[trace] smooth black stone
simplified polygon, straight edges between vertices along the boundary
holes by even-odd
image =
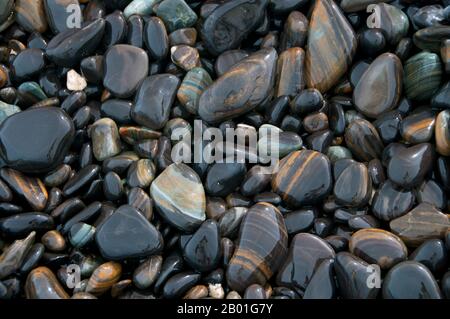
[[[423,143],[407,148],[401,148],[393,155],[389,162],[387,173],[390,180],[397,184],[406,188],[415,186],[421,183],[432,168],[433,163],[434,153],[432,145],[427,143]]]
[[[412,21],[414,26],[418,29],[426,28],[428,27],[441,25],[441,22],[444,22],[445,19],[444,14],[444,8],[440,5],[429,5],[421,8],[416,11],[409,16]]]
[[[163,60],[167,55],[169,51],[169,40],[166,28],[163,22],[160,18],[156,17],[150,17],[146,22],[144,33],[144,40],[147,48],[149,52],[150,56],[153,60]]]
[[[369,161],[375,158],[380,158],[381,154],[383,150],[383,144],[376,129],[368,120],[358,119],[351,122],[347,127],[345,131],[345,139],[347,146],[351,151],[356,158],[362,161]]]
[[[3,202],[9,202],[13,199],[13,195],[11,190],[3,180],[0,180],[0,201]]]
[[[329,127],[332,132],[337,135],[341,135],[344,133],[346,124],[345,119],[345,115],[343,107],[340,104],[336,103],[331,103],[328,107],[328,111]]]
[[[321,93],[316,89],[305,89],[297,95],[294,99],[291,104],[291,108],[293,112],[299,115],[303,115],[308,114],[319,111],[323,107],[324,103],[323,97]]]
[[[97,56],[93,56],[85,58],[81,61],[80,66],[80,67],[82,74],[89,83],[97,84],[101,84],[103,79],[103,56],[99,55],[95,55]]]
[[[70,29],[59,34],[50,40],[46,49],[46,53],[49,59],[59,66],[68,67],[72,67],[78,64],[82,59],[91,55],[96,49],[100,43],[104,33],[105,27],[105,21],[102,19],[98,19],[80,29]]]
[[[280,268],[276,281],[278,285],[288,287],[298,291],[304,290],[308,285],[311,279],[317,264],[324,259],[334,259],[335,255],[334,251],[330,245],[318,236],[306,233],[300,233],[295,236],[291,243],[288,257],[285,261],[284,265]]]
[[[369,67],[371,62],[363,60],[354,63],[352,68],[350,72],[350,82],[355,89],[363,75]]]
[[[353,166],[351,165],[356,165],[359,163],[355,161],[355,160],[347,158],[343,158],[336,161],[333,165],[333,174],[335,182],[339,177],[342,172],[348,167]]]
[[[183,296],[188,290],[194,286],[200,281],[201,275],[197,273],[191,271],[187,271],[175,275],[168,279],[164,286],[163,290],[163,294],[164,298],[170,299],[179,298]]]
[[[161,252],[163,248],[163,240],[159,231],[137,210],[131,206],[127,205],[123,205],[117,209],[114,213],[104,220],[97,230],[95,238],[98,247],[103,257],[110,260],[118,260],[134,258],[140,258]]]
[[[325,238],[324,239],[334,250],[337,253],[342,251],[346,251],[348,249],[349,239],[348,239],[345,237],[337,235],[332,235]]]
[[[316,132],[308,136],[305,141],[309,149],[319,152],[324,153],[329,146],[331,146],[333,139],[333,135],[331,131],[329,130],[324,130],[322,131]]]
[[[144,43],[144,21],[142,17],[138,15],[132,15],[132,16],[128,18],[128,26],[127,43],[133,46],[137,47],[142,48]]]
[[[129,101],[116,99],[111,99],[104,102],[101,106],[101,112],[102,116],[110,118],[118,124],[132,124],[131,114],[131,110],[133,103]]]
[[[355,216],[351,217],[348,221],[348,226],[352,229],[356,231],[361,229],[372,228],[379,228],[380,224],[378,220],[372,216],[370,215],[362,215],[358,216]]]
[[[374,299],[378,296],[379,289],[374,286],[372,287],[367,284],[370,279],[369,276],[374,275],[368,269],[369,264],[348,252],[341,252],[336,255],[335,264],[335,269],[337,281],[339,285],[339,291],[341,296],[347,299]]]
[[[90,108],[89,106],[85,106],[76,111],[73,117],[73,121],[76,129],[81,129],[85,128],[91,119],[91,113]]]
[[[120,178],[116,173],[112,172],[108,172],[105,176],[104,178],[103,185],[103,189],[105,197],[107,200],[116,201],[120,199],[122,197],[123,193],[123,187],[122,182]]]
[[[409,256],[409,260],[416,261],[426,266],[433,274],[438,275],[442,274],[447,269],[448,265],[448,256],[447,249],[444,242],[438,239],[431,239],[426,241],[422,244]]]
[[[202,278],[202,282],[206,283],[207,284],[220,284],[224,282],[224,276],[225,278],[224,270],[220,268],[219,268],[206,275]]]
[[[253,197],[253,202],[257,203],[258,202],[266,202],[270,203],[274,205],[279,205],[282,203],[282,199],[281,198],[278,194],[271,192],[263,192]]]
[[[442,293],[444,294],[445,298],[450,299],[450,271],[449,271],[447,272],[446,272],[441,281],[441,285]]]
[[[73,9],[69,10],[67,8],[74,8],[76,12],[82,13],[81,8],[78,0],[44,0],[45,9],[48,23],[53,33],[56,34],[69,30],[71,27],[71,25],[74,21],[73,13]],[[70,24],[67,22],[71,22]]]
[[[205,46],[211,54],[216,55],[228,50],[238,48],[243,40],[255,29],[260,25],[264,18],[264,11],[269,1],[267,0],[237,0],[235,1],[221,3],[208,16],[203,23],[200,33]]]
[[[400,124],[402,120],[402,117],[400,113],[396,111],[394,111],[381,115],[373,124],[376,128],[382,140],[386,144],[388,144],[395,141],[398,137]]]
[[[22,264],[19,271],[22,275],[28,274],[32,269],[36,267],[44,253],[45,249],[44,245],[40,243],[36,243],[31,247],[22,263]]]
[[[272,101],[269,107],[266,112],[266,117],[269,124],[275,125],[279,125],[286,114],[289,110],[289,103],[290,101],[288,96],[279,96],[281,97],[277,97],[274,101]]]
[[[86,104],[87,96],[85,92],[83,91],[75,91],[65,98],[61,105],[61,109],[63,109],[67,114],[71,115],[77,111],[79,109]]]
[[[405,214],[412,209],[415,202],[415,196],[413,192],[409,190],[402,189],[394,184],[388,179],[385,183],[384,182],[374,196],[371,208],[374,215],[378,218],[385,221],[389,221],[393,219],[397,218]]]
[[[127,34],[127,22],[125,17],[121,11],[117,10],[110,14],[105,17],[105,30],[103,38],[103,45],[108,48],[116,44],[122,43],[125,38]]]
[[[63,200],[63,192],[58,188],[54,187],[50,190],[47,203],[45,210],[45,212],[49,213],[53,211]]]
[[[297,210],[284,215],[284,219],[288,233],[291,237],[292,236],[298,233],[304,232],[308,232],[313,226],[314,222],[318,215],[317,209],[312,208],[305,208],[303,209]]]
[[[0,232],[6,237],[19,238],[28,235],[31,231],[35,231],[38,233],[43,233],[54,228],[54,223],[53,218],[49,215],[42,213],[37,213],[31,212],[29,213],[21,213],[16,215],[10,216],[0,220]]]
[[[102,167],[103,173],[107,173],[111,171],[116,173],[120,175],[124,175],[127,172],[130,165],[139,159],[134,153],[130,153],[128,157],[124,152],[124,154],[120,154],[114,157],[109,158],[104,161]]]
[[[450,81],[444,84],[433,96],[431,100],[431,106],[434,108],[440,109],[445,108],[445,109],[450,108]]]
[[[27,47],[29,48],[33,48],[38,49],[45,50],[47,46],[47,40],[40,34],[36,32],[33,32],[28,39],[27,43]]]
[[[55,168],[62,162],[64,157],[69,149],[74,138],[74,126],[72,121],[66,114],[66,113],[55,107],[43,107],[41,108],[31,109],[12,115],[5,120],[0,127],[0,154],[9,167],[16,169],[23,172],[46,172]]]
[[[417,199],[419,203],[427,203],[431,204],[437,208],[443,210],[447,207],[447,197],[446,193],[442,187],[438,183],[433,180],[429,180],[423,182],[416,190]]]
[[[137,123],[152,129],[162,129],[168,120],[170,115],[170,110],[175,99],[180,80],[176,76],[169,74],[157,74],[149,77],[143,82],[138,91],[135,98],[135,103],[131,110],[131,118]]]
[[[77,197],[73,197],[66,200],[59,205],[51,212],[51,216],[56,220],[58,220],[63,223],[85,208],[85,204],[78,198]]]
[[[430,141],[432,137],[435,130],[436,114],[431,110],[427,107],[421,107],[416,109],[409,115],[402,120],[399,127],[399,131],[401,136],[407,143],[414,144],[422,143]]]
[[[240,185],[244,178],[246,173],[246,168],[245,164],[241,163],[214,163],[208,170],[205,182],[205,189],[208,194],[212,196],[224,197],[232,192]]]
[[[334,224],[333,225],[333,220],[329,218],[323,217],[324,218],[319,218],[315,219],[313,227],[313,230],[316,235],[322,238],[327,237],[331,232],[333,228]]]
[[[109,48],[104,57],[104,71],[103,86],[107,89],[114,95],[120,98],[127,98],[132,96],[144,80],[148,73],[149,60],[146,52],[142,49],[128,45],[120,44]]]
[[[303,299],[334,299],[336,295],[337,290],[336,283],[334,277],[334,259],[326,259],[322,261],[318,265],[306,289],[304,294]]]
[[[240,187],[241,193],[245,196],[251,196],[256,195],[260,193],[270,184],[271,179],[271,175],[266,168],[258,165],[255,165],[248,171]]]
[[[398,264],[391,269],[384,279],[382,289],[384,299],[441,299],[442,295],[439,287],[431,272],[423,265],[415,261],[406,261]]]
[[[15,78],[17,81],[21,81],[32,78],[39,74],[43,70],[45,66],[45,62],[44,53],[41,49],[32,48],[21,51],[14,60],[12,66]]]
[[[289,115],[286,115],[282,120],[280,125],[280,129],[284,130],[282,131],[287,131],[298,132],[301,130],[302,124],[302,120],[297,117]]]
[[[79,170],[64,186],[63,191],[65,196],[69,197],[79,192],[80,192],[92,182],[96,179],[100,172],[100,166],[93,164],[85,167]]]
[[[334,193],[337,203],[352,207],[361,207],[366,205],[370,199],[372,194],[372,184],[366,165],[359,163],[353,163],[344,169],[340,175],[336,178],[336,182],[334,186]]]
[[[57,96],[61,88],[62,88],[61,83],[54,69],[48,69],[41,73],[39,80],[39,84],[47,96]]]
[[[249,55],[245,50],[229,50],[224,52],[218,56],[215,62],[214,67],[215,72],[219,77],[226,73],[229,69],[239,62],[241,61]]]
[[[255,300],[262,299],[267,299],[267,297],[266,293],[264,289],[261,285],[255,284],[253,284],[246,288],[246,289],[243,296],[243,299],[257,299]]]
[[[177,253],[178,252],[174,252],[167,256],[164,260],[161,269],[160,274],[155,283],[154,290],[156,293],[160,292],[168,278],[169,278],[175,274],[181,272],[183,269],[184,265],[182,256]]]
[[[217,224],[214,220],[206,220],[196,231],[184,246],[183,253],[184,258],[188,265],[192,267],[194,270],[202,272],[207,272],[216,268],[221,258],[221,250],[219,228]]]
[[[248,210],[246,207],[232,207],[225,212],[219,219],[219,223],[220,231],[222,237],[227,237],[233,239],[237,236],[241,222]]]
[[[99,215],[101,211],[102,205],[100,202],[97,201],[92,203],[82,210],[65,222],[64,226],[61,229],[61,233],[64,234],[68,233],[71,227],[75,224],[81,222],[88,222],[93,220]]]
[[[91,143],[85,143],[81,148],[79,156],[79,162],[80,168],[83,168],[87,166],[92,164],[94,160],[94,157]]]
[[[440,156],[437,160],[436,166],[436,170],[437,170],[436,174],[438,177],[443,186],[447,191],[450,190],[450,160],[446,157]]]
[[[22,212],[23,210],[24,209],[20,206],[14,204],[8,203],[3,203],[0,203],[0,216],[8,216],[17,214]]]
[[[370,57],[375,57],[382,53],[386,46],[386,40],[383,32],[381,29],[372,28],[363,30],[358,36],[360,50],[365,56]]]

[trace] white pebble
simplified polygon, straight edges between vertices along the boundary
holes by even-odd
[[[85,89],[87,87],[87,83],[84,77],[83,77],[74,70],[72,68],[67,74],[67,89],[71,91],[81,91]]]
[[[221,284],[209,284],[208,291],[209,289],[209,296],[215,299],[223,299],[225,295],[224,289],[222,288]]]

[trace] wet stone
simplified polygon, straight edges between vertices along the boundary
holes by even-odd
[[[113,285],[118,282],[122,273],[122,268],[121,264],[114,262],[110,261],[105,263],[97,267],[89,279],[88,283],[86,287],[86,292],[91,294],[95,296],[99,296],[110,290]]]
[[[80,29],[74,28],[62,32],[50,40],[47,46],[46,51],[47,56],[50,60],[58,65],[66,67],[73,67],[84,58],[90,56],[97,48],[103,36],[105,28],[105,21],[102,19],[97,19]]]
[[[399,101],[402,90],[403,70],[401,61],[395,54],[386,53],[381,55],[372,62],[359,81],[353,93],[353,98],[358,111],[371,118],[376,118],[383,113],[396,107]]]
[[[255,283],[263,285],[277,272],[287,253],[287,233],[281,213],[273,206],[267,203],[258,203],[251,208],[247,213],[245,218],[241,224],[239,237],[235,251],[227,269],[226,276],[229,287],[234,290],[242,292],[250,285]]]
[[[352,235],[349,245],[350,252],[371,264],[377,263],[382,269],[389,269],[396,264],[402,261],[406,260],[408,252],[406,247],[400,238],[389,232],[379,229],[362,229]]]
[[[252,110],[269,96],[270,90],[273,86],[275,79],[277,52],[273,49],[263,49],[249,56],[237,64],[220,77],[210,86],[204,91],[199,100],[199,114],[202,119],[208,122],[217,122],[236,117]]]
[[[160,273],[163,259],[160,255],[155,255],[150,257],[138,266],[134,272],[133,277],[133,283],[140,289],[146,289],[152,286],[152,285],[156,280]]]
[[[305,15],[298,11],[292,11],[288,16],[286,21],[284,25],[284,29],[281,35],[280,44],[280,50],[286,50],[290,48],[299,47],[304,48],[308,32],[309,22]]]
[[[193,114],[197,114],[198,110],[198,103],[201,95],[205,89],[213,83],[212,79],[205,69],[198,67],[192,69],[187,73],[182,82],[177,92],[177,97],[180,102],[189,112]]]
[[[303,90],[305,85],[304,76],[304,60],[305,54],[303,49],[296,47],[295,48],[291,48],[281,53],[278,60],[277,65],[276,95],[278,97],[286,95],[293,97]]]
[[[200,57],[197,49],[186,45],[180,45],[171,47],[171,58],[172,62],[184,70],[189,71],[196,67],[200,67]]]
[[[403,189],[399,187],[394,184],[388,179],[385,183],[383,183],[374,196],[372,203],[372,211],[375,216],[380,219],[385,221],[389,221],[393,219],[397,218],[405,214],[411,210],[414,204],[415,200],[415,196],[413,192],[409,190]]]
[[[221,256],[221,250],[219,228],[217,224],[214,220],[206,220],[197,230],[192,236],[183,248],[183,254],[186,261],[192,268],[198,271],[205,272],[213,270],[219,263]]]
[[[226,196],[232,192],[236,187],[240,185],[244,178],[246,173],[246,168],[244,164],[240,163],[214,163],[208,170],[205,182],[205,189],[208,194],[212,196],[217,196],[222,197]]]
[[[144,40],[147,47],[149,51],[151,57],[155,60],[159,60],[164,59],[167,55],[169,51],[169,41],[166,29],[164,23],[160,18],[156,17],[151,17],[147,22],[145,26],[144,35]]]
[[[429,99],[438,89],[441,83],[442,67],[439,56],[433,53],[427,52],[421,52],[408,59],[404,65],[404,87],[406,95],[409,99],[421,101]]]
[[[434,156],[432,147],[429,143],[425,143],[405,148],[399,149],[389,161],[387,172],[389,179],[398,185],[406,188],[415,186],[421,183],[432,168],[432,161]]]
[[[331,167],[329,159],[325,156],[317,152],[306,150],[304,151],[297,151],[292,153],[281,161],[279,170],[272,180],[272,188],[289,204],[295,207],[316,203],[323,199],[329,194],[332,189],[332,182]],[[302,188],[297,186],[302,184]]]
[[[19,270],[27,255],[31,248],[34,243],[36,234],[35,232],[31,232],[27,237],[21,240],[17,240],[13,242],[10,246],[3,250],[3,252],[0,256],[0,279],[6,278],[15,272]]]
[[[397,265],[389,271],[384,280],[382,290],[384,300],[385,299],[441,299],[442,295],[437,283],[431,272],[423,265],[414,261],[406,261]]]
[[[116,123],[112,120],[108,118],[102,118],[94,123],[91,128],[91,136],[93,148],[93,154],[97,160],[102,161],[106,159],[116,155],[120,153],[121,149],[119,133]]]
[[[408,246],[417,247],[425,241],[429,239],[438,239],[443,238],[450,224],[449,218],[433,206],[427,203],[422,203],[405,215],[391,221],[390,226],[392,232],[399,236]]]
[[[145,257],[161,251],[163,247],[163,242],[162,237],[158,230],[138,211],[134,208],[128,205],[124,205],[120,207],[99,226],[96,233],[95,238],[97,244],[103,257],[110,260],[120,260],[124,259]]]
[[[228,50],[238,48],[242,41],[246,38],[249,33],[258,27],[264,17],[263,13],[268,3],[268,0],[259,0],[255,1],[245,0],[239,0],[231,2],[218,4],[217,8],[209,15],[203,23],[200,34],[209,52],[216,56]]]
[[[229,69],[239,62],[246,58],[249,54],[246,51],[237,49],[238,50],[228,50],[219,55],[216,60],[214,67],[215,72],[219,77],[226,73]]]
[[[66,242],[64,238],[61,234],[61,233],[55,230],[51,230],[53,231],[49,231],[42,236],[41,240],[45,247],[49,250],[55,252],[60,252],[65,250],[66,246]]]
[[[70,16],[72,11],[68,11],[66,7],[70,6],[74,7],[77,12],[82,12],[78,0],[44,0],[45,10],[47,17],[48,22],[50,27],[54,34],[57,34],[69,30],[70,26],[67,22],[68,21],[74,22],[72,17]]]
[[[379,135],[376,129],[369,121],[361,119],[357,119],[359,120],[352,121],[347,127],[345,131],[345,141],[348,147],[351,151],[354,156],[363,161],[369,161],[375,158],[380,158],[383,148],[383,144]]]
[[[174,31],[178,29],[190,27],[194,25],[197,20],[197,16],[194,11],[190,8],[184,0],[164,0],[158,4],[154,10],[157,16],[162,19],[170,32]]]
[[[334,277],[334,259],[324,259],[316,268],[313,275],[306,288],[304,293],[303,299],[335,299],[337,289]]]
[[[156,208],[163,218],[176,227],[184,231],[191,232],[197,228],[206,219],[205,210],[205,193],[198,175],[188,166],[180,163],[171,165],[162,172],[152,183],[150,189],[150,194],[154,200]]]
[[[105,54],[104,63],[104,73],[103,84],[111,93],[120,98],[127,98],[133,95],[144,80],[148,73],[148,66],[149,62],[147,54],[144,50],[128,45],[120,44],[111,47]]]
[[[45,61],[44,52],[41,50],[36,48],[32,48],[21,51],[14,60],[12,65],[15,79],[18,81],[21,81],[32,78],[39,74],[44,68],[46,63]]]
[[[97,177],[100,172],[100,166],[93,164],[86,166],[78,171],[77,173],[66,182],[63,189],[64,195],[68,197],[80,192],[81,191],[86,189]]]
[[[351,63],[356,50],[357,41],[353,29],[344,16],[336,4],[331,0],[320,0],[315,3],[310,20],[308,35],[308,41],[305,60],[306,76],[306,83],[308,87],[316,88],[323,93],[329,90],[341,77],[347,70]],[[337,41],[338,37],[342,41]]]
[[[400,124],[399,128],[399,132],[405,141],[412,144],[424,143],[430,141],[432,137],[435,130],[436,122],[436,116],[434,112],[426,108],[418,108],[412,113],[408,116],[404,118]]]
[[[409,257],[409,260],[411,260],[419,262],[426,266],[432,273],[438,275],[443,273],[447,268],[447,259],[448,255],[447,250],[445,244],[442,240],[436,239],[432,239],[426,241],[415,250],[413,252]]]
[[[330,245],[318,236],[305,233],[299,233],[292,240],[287,258],[283,265],[279,270],[276,281],[278,285],[288,287],[290,287],[295,290],[300,291],[307,287],[317,266],[325,259],[334,259],[335,255],[334,251]]]
[[[372,183],[366,165],[359,163],[354,163],[342,171],[334,186],[334,194],[338,203],[348,206],[355,207],[365,206],[371,197],[372,191]]]
[[[151,129],[161,129],[168,121],[170,113],[170,109],[175,99],[177,90],[180,82],[178,78],[170,74],[159,74],[146,78],[140,87],[136,95],[134,104],[131,110],[131,116],[134,121],[139,124],[147,127]]]
[[[25,285],[25,292],[27,299],[68,299],[69,295],[65,291],[58,281],[55,275],[49,268],[45,267],[39,267],[32,270],[29,274],[26,280]]]
[[[1,156],[11,168],[17,169],[24,172],[45,172],[55,168],[61,163],[71,145],[74,138],[74,126],[72,121],[64,112],[57,108],[50,107],[44,108],[30,109],[7,118],[2,124],[0,128],[0,136]],[[24,138],[23,133],[35,137],[32,139]]]

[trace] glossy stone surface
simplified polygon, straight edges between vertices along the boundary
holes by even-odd
[[[167,55],[169,51],[169,41],[166,29],[164,23],[160,18],[156,17],[151,17],[147,22],[145,26],[144,35],[144,40],[149,52],[151,57],[155,60],[159,60],[164,59]]]
[[[133,258],[142,258],[160,252],[163,248],[163,242],[162,237],[158,230],[136,209],[128,205],[124,205],[120,207],[98,227],[95,237],[96,242],[103,257],[109,260],[119,260]]]
[[[209,169],[206,177],[205,184],[205,188],[206,192],[212,196],[217,196],[222,197],[226,196],[232,192],[243,180],[246,173],[246,169],[244,164],[238,163],[214,163]]]
[[[450,224],[449,218],[433,206],[427,203],[422,203],[405,215],[391,221],[390,226],[392,232],[399,236],[408,246],[417,247],[425,241],[429,239],[437,238],[438,239],[443,238]]]
[[[389,179],[397,185],[408,188],[420,184],[431,169],[433,157],[434,156],[432,146],[427,143],[423,143],[407,148],[403,148],[397,151],[389,162],[387,172]]]
[[[347,252],[341,252],[336,255],[335,262],[335,266],[336,278],[340,288],[340,292],[343,297],[347,299],[376,299],[380,289],[373,285],[367,285],[368,282],[372,282],[370,275],[374,273],[367,270],[369,265],[363,260]]]
[[[183,251],[184,258],[189,265],[194,269],[198,271],[205,272],[213,270],[219,263],[221,255],[221,250],[220,237],[218,225],[214,220],[206,220],[196,231],[185,245]]]
[[[436,149],[438,153],[444,156],[450,156],[450,110],[444,110],[437,115],[436,122],[435,131]]]
[[[304,233],[300,233],[293,237],[289,250],[289,254],[283,264],[278,273],[276,280],[278,285],[283,286],[290,287],[295,290],[299,291],[307,287],[317,266],[325,259],[334,259],[335,255],[334,251],[330,245],[322,239],[315,235]]]
[[[90,56],[97,48],[104,34],[105,28],[105,21],[102,19],[98,19],[79,29],[69,29],[60,33],[49,42],[46,49],[46,53],[49,59],[60,66],[69,67],[73,67],[84,58]]]
[[[91,128],[91,136],[93,148],[93,153],[96,159],[100,161],[107,159],[116,155],[120,153],[121,149],[119,133],[116,123],[112,120],[108,118],[102,118],[94,123]]]
[[[121,264],[114,262],[110,261],[102,264],[97,268],[95,270],[90,277],[86,287],[86,292],[96,296],[100,296],[110,289],[114,284],[118,282],[122,273],[122,268]]]
[[[371,4],[367,6],[367,12],[372,12],[372,15],[369,16],[367,20],[367,26],[370,28],[379,28],[383,30],[387,40],[391,45],[395,45],[407,34],[409,27],[409,22],[408,17],[403,11],[396,7],[392,5],[384,3],[379,3],[377,4]]]
[[[383,230],[372,228],[367,229],[363,229],[353,234],[350,240],[349,245],[350,252],[371,264],[377,263],[382,269],[389,269],[396,264],[402,261],[406,260],[408,252],[406,247],[400,238],[389,232]]]
[[[434,112],[426,108],[419,108],[415,110],[411,114],[403,119],[399,126],[399,132],[405,141],[412,144],[423,143],[430,141],[432,137],[435,130],[436,122],[436,116]]]
[[[325,198],[330,192],[332,188],[332,183],[331,166],[327,157],[317,152],[306,150],[304,151],[297,151],[292,153],[281,161],[279,170],[274,176],[272,180],[272,188],[289,204],[295,207],[316,203]]]
[[[324,259],[316,268],[313,275],[306,288],[304,293],[303,299],[335,299],[337,289],[336,284],[334,277],[335,276],[334,265],[334,259]]]
[[[47,202],[48,196],[47,190],[41,180],[38,178],[30,176],[27,176],[18,171],[12,169],[6,168],[0,169],[0,176],[8,185],[13,191],[16,194],[21,198],[25,199],[31,207],[37,211],[42,211],[45,207]]]
[[[197,114],[198,110],[198,103],[201,95],[205,89],[213,83],[212,79],[206,70],[199,67],[197,67],[192,69],[187,73],[182,82],[177,92],[177,97],[180,102],[189,112],[193,114]]]
[[[180,80],[173,75],[169,74],[159,74],[146,78],[140,87],[135,97],[135,102],[131,110],[131,118],[137,123],[152,129],[161,129],[165,125],[169,118],[170,110],[175,99]]]
[[[133,95],[144,80],[148,73],[149,62],[147,53],[142,49],[128,45],[122,44],[111,46],[105,54],[104,63],[104,73],[103,84],[111,93],[120,98],[127,98]]]
[[[415,198],[413,191],[403,189],[399,187],[394,184],[388,179],[385,183],[383,183],[374,196],[372,203],[372,211],[375,216],[380,219],[385,221],[389,221],[405,214],[410,211],[414,204]]]
[[[184,0],[163,0],[155,9],[156,15],[163,20],[169,31],[170,32],[182,28],[190,27],[194,25],[197,20],[197,16],[194,11],[190,8]]]
[[[382,294],[383,292],[383,298],[388,299],[441,299],[442,297],[438,284],[429,270],[423,265],[417,262],[411,261],[405,261],[392,268],[386,276],[383,283]]]
[[[200,98],[198,111],[201,118],[208,122],[217,122],[236,117],[250,111],[269,96],[270,90],[274,85],[275,77],[277,54],[274,49],[263,49],[249,56],[237,64],[220,77],[210,86],[204,91]]]
[[[447,266],[447,262],[448,254],[444,241],[437,239],[431,239],[426,241],[421,245],[413,251],[413,253],[409,256],[409,260],[411,260],[419,262],[426,266],[432,273],[437,275],[442,273],[446,270]]]
[[[421,52],[408,59],[404,65],[404,88],[406,95],[409,99],[422,101],[427,100],[436,92],[440,85],[442,74],[442,67],[439,56],[433,53],[427,52]]]
[[[356,163],[345,168],[337,179],[334,188],[334,194],[338,203],[348,206],[357,207],[366,205],[371,196],[372,190],[372,183],[366,166],[360,163]]]
[[[370,65],[359,81],[353,93],[354,104],[358,111],[371,118],[376,118],[380,115],[396,107],[399,101],[402,90],[403,72],[402,62],[395,54],[385,53],[376,58]]]
[[[48,23],[53,33],[56,34],[66,31],[70,29],[70,25],[73,25],[74,20],[71,16],[71,10],[67,11],[68,6],[72,6],[77,12],[81,12],[80,6],[78,0],[44,0],[45,10],[47,17]],[[72,22],[69,26],[68,21]]]
[[[363,161],[369,161],[375,158],[380,158],[383,148],[383,144],[379,135],[376,129],[368,120],[359,119],[350,123],[347,127],[345,131],[345,141],[347,146],[355,157]]]
[[[73,123],[66,113],[57,108],[51,107],[43,108],[32,109],[12,115],[5,120],[0,127],[0,145],[1,155],[5,162],[12,168],[25,172],[46,172],[53,169],[60,164],[69,149],[74,138],[74,127]],[[24,133],[35,138],[31,139],[23,137]]]
[[[305,53],[302,48],[295,47],[282,52],[279,57],[277,64],[276,94],[277,97],[287,95],[292,97],[296,95],[301,91],[302,91],[305,85],[304,74],[304,63]]]
[[[205,195],[203,187],[197,174],[188,166],[180,163],[171,165],[162,172],[152,183],[150,189],[150,193],[155,202],[155,206],[163,218],[174,226],[184,231],[191,232],[197,228],[206,218],[205,211]]]
[[[263,17],[263,13],[269,1],[265,0],[258,0],[254,1],[246,0],[239,0],[226,3],[220,3],[206,19],[203,23],[200,33],[207,49],[214,55],[218,55],[225,51],[238,48],[241,43],[247,36],[251,32],[260,24]]]
[[[247,213],[241,225],[238,242],[232,258],[228,266],[226,274],[227,282],[231,289],[242,292],[251,284],[256,283],[263,285],[269,280],[278,269],[282,263],[287,253],[287,233],[281,213],[273,206],[267,203],[258,203],[251,208]]]
[[[305,60],[306,83],[308,87],[316,88],[323,93],[327,91],[336,84],[341,77],[347,70],[351,63],[356,50],[357,41],[353,29],[347,20],[333,0],[318,0],[315,4],[310,20],[308,35],[308,41]],[[337,41],[338,37],[341,40]]]
[[[161,271],[161,268],[163,259],[160,255],[155,255],[150,257],[138,266],[134,272],[133,277],[133,283],[140,289],[146,289],[150,287],[155,282]]]
[[[58,281],[55,275],[49,268],[45,267],[39,267],[32,270],[29,274],[26,280],[25,287],[25,291],[27,299],[69,299],[69,295],[65,291]]]
[[[0,256],[0,278],[2,279],[6,278],[15,272],[18,271],[22,264],[24,263],[28,253],[30,251],[35,240],[36,232],[31,232],[27,237],[21,240],[17,240],[13,242],[10,246],[5,249]]]

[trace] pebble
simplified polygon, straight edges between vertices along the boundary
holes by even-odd
[[[72,68],[67,74],[67,81],[66,86],[68,90],[73,91],[80,91],[84,90],[87,86],[87,84],[86,79],[79,74],[74,70]]]
[[[395,219],[390,222],[390,227],[394,234],[398,235],[408,246],[417,247],[425,241],[429,239],[437,238],[438,239],[443,238],[450,224],[448,217],[433,206],[427,203],[421,203],[405,215]]]
[[[384,299],[442,299],[442,295],[439,287],[429,269],[420,263],[413,261],[405,261],[392,268],[386,276],[383,283],[382,294]]]
[[[70,29],[68,21],[75,22],[72,16],[70,16],[72,12],[71,10],[67,10],[68,6],[72,6],[77,12],[81,12],[81,8],[78,0],[44,0],[45,10],[47,18],[48,23],[53,33],[56,34],[61,33]]]
[[[438,239],[431,239],[426,241],[413,251],[409,257],[409,260],[416,261],[424,265],[434,274],[441,274],[446,271],[447,263],[447,259],[448,255],[447,250],[443,241]]]
[[[27,255],[31,248],[34,243],[36,234],[35,232],[31,232],[27,237],[21,240],[17,240],[13,242],[10,246],[3,250],[2,254],[0,256],[0,280],[6,278],[12,274],[19,270]]]
[[[322,93],[328,91],[342,77],[349,67],[356,52],[357,41],[353,29],[343,14],[333,0],[318,0],[314,5],[309,24],[307,49],[305,59],[305,69],[306,83],[309,88],[316,88]],[[339,37],[340,41],[336,41]]]
[[[170,32],[174,31],[178,29],[190,27],[194,25],[197,20],[197,16],[194,11],[190,8],[184,0],[164,0],[158,4],[154,10],[157,16],[162,19]]]
[[[57,167],[62,162],[70,147],[74,138],[75,132],[73,123],[66,113],[55,107],[29,109],[9,117],[5,120],[0,127],[0,140],[1,156],[10,168],[16,169],[25,172],[47,172]],[[24,137],[24,134],[35,137],[32,139]]]
[[[372,183],[366,165],[359,163],[355,163],[345,168],[336,180],[334,187],[334,193],[337,202],[346,206],[355,207],[360,207],[366,205],[370,199],[372,194]]]
[[[137,288],[142,289],[146,289],[150,287],[154,284],[160,273],[162,265],[163,259],[160,255],[155,255],[148,258],[135,269],[133,276],[133,282]]]
[[[206,218],[205,211],[206,201],[203,187],[197,174],[190,168],[186,165],[181,163],[171,165],[162,172],[153,182],[150,188],[150,193],[155,202],[155,205],[159,213],[171,224],[180,229],[188,232],[197,228]],[[188,197],[189,201],[186,200]]]
[[[69,299],[69,295],[65,291],[58,281],[55,275],[49,268],[40,266],[34,269],[30,272],[26,280],[25,285],[25,292],[27,299]]]
[[[159,231],[136,209],[128,205],[123,205],[116,209],[114,213],[105,219],[96,231],[95,239],[98,247],[103,257],[109,260],[118,260],[134,258],[142,258],[162,251],[163,247],[163,240]]]
[[[143,49],[123,44],[118,44],[109,48],[104,57],[104,71],[103,84],[105,88],[118,98],[127,98],[132,96],[141,85],[148,73],[149,65],[149,59],[147,54]]]
[[[110,290],[112,286],[118,282],[121,276],[122,272],[122,268],[121,264],[111,261],[105,263],[100,265],[93,273],[90,277],[86,287],[86,292],[91,294],[95,296],[99,296]]]
[[[303,299],[335,299],[337,290],[336,283],[334,278],[335,274],[334,267],[334,259],[323,259],[317,267],[308,284],[303,295]]]
[[[93,148],[93,153],[95,157],[99,162],[119,154],[121,151],[119,132],[116,123],[112,120],[108,118],[102,118],[94,123],[91,128],[91,136]]]
[[[227,269],[226,277],[229,287],[234,290],[242,292],[251,284],[256,283],[263,285],[267,282],[280,267],[287,253],[287,233],[281,213],[273,205],[266,203],[258,203],[249,209],[244,220],[241,225],[239,233],[239,237],[235,251]]]
[[[405,214],[411,210],[414,204],[415,200],[415,196],[412,191],[403,189],[393,184],[390,180],[386,180],[376,192],[372,201],[372,206],[371,206],[374,216],[382,220],[387,221],[397,218]]]
[[[49,250],[55,252],[60,252],[65,250],[66,248],[66,242],[64,238],[61,234],[61,233],[55,230],[54,230],[46,232],[42,237],[41,240],[45,247]]]

